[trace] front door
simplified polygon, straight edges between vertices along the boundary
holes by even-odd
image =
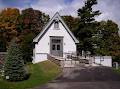
[[[59,37],[55,36],[54,37],[50,37],[50,54],[55,56],[59,56],[62,57],[63,55],[63,37]]]

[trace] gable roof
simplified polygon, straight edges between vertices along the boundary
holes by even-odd
[[[33,40],[33,42],[38,43],[36,42],[40,42],[39,41],[44,35],[47,31],[50,25],[52,24],[56,17],[59,19],[67,31],[74,41],[75,43],[79,43],[79,42],[73,34],[69,29],[61,17],[57,11],[56,13],[48,23],[44,28]]]

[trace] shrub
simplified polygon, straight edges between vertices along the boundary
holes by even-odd
[[[118,62],[120,65],[120,56],[113,56],[113,62]]]
[[[33,47],[31,46],[33,46],[32,42],[34,37],[35,37],[33,33],[28,33],[30,34],[25,35],[22,40],[21,47],[22,47],[22,51],[25,63],[33,61],[32,60],[32,57],[33,53],[32,55],[33,51]]]

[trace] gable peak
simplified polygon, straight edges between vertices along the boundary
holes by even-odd
[[[58,13],[57,11],[53,17],[56,17],[54,18],[59,17],[60,17],[59,11]]]
[[[56,12],[55,15],[60,15],[59,12]]]

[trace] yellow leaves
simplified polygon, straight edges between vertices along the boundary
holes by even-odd
[[[8,43],[5,45],[8,45],[12,38],[16,37],[17,35],[17,29],[16,25],[17,27],[16,23],[17,25],[17,20],[20,15],[19,9],[11,8],[7,8],[3,10],[2,10],[0,14],[0,35],[6,39],[6,43]]]
[[[20,14],[19,9],[13,8],[7,8],[3,10],[2,10],[0,14],[0,22],[4,22],[2,23],[7,22],[8,22],[16,24],[16,22]]]
[[[16,29],[16,28],[15,24],[11,24],[8,22],[4,23],[0,23],[0,28],[2,28],[6,30],[12,30]]]
[[[9,17],[14,16],[18,16],[20,14],[18,9],[14,8],[7,8],[3,10],[2,10],[1,14],[7,16],[11,16]]]
[[[17,31],[15,30],[13,30],[9,33],[15,36],[17,35]]]

